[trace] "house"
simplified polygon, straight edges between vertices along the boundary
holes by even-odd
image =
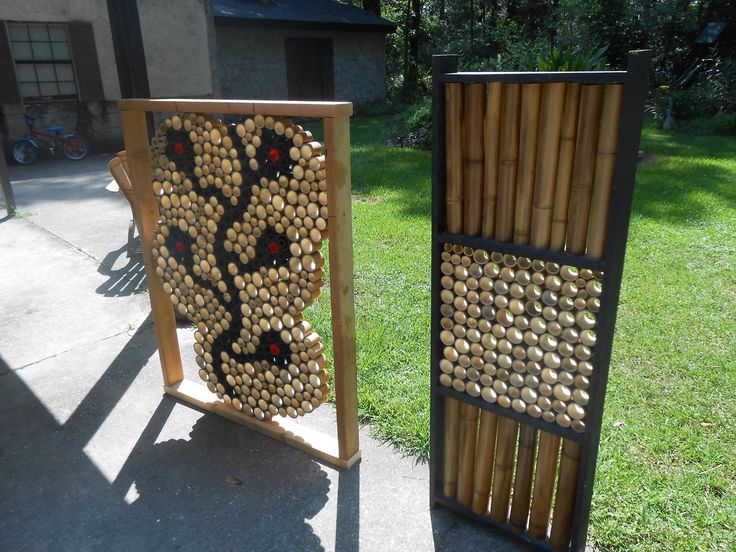
[[[178,0],[174,2],[139,0],[121,4],[138,15],[145,73],[125,63],[127,45],[114,48],[116,18],[111,19],[108,1],[78,0],[63,3],[50,0],[0,0],[0,138],[6,148],[27,132],[23,111],[27,110],[37,118],[37,128],[55,123],[80,132],[95,146],[113,148],[122,144],[120,124],[115,101],[125,95],[131,72],[141,74],[147,82],[150,97],[218,97],[268,99],[336,99],[363,103],[385,98],[385,35],[395,29],[395,25],[369,12],[332,0]]]

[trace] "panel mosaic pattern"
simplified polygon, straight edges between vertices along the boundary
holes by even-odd
[[[200,114],[175,114],[164,121],[151,143],[152,188],[158,202],[161,220],[154,234],[154,258],[156,270],[177,312],[196,325],[194,348],[200,376],[215,395],[238,410],[262,420],[278,415],[295,417],[308,413],[325,401],[329,392],[327,364],[320,338],[302,314],[319,294],[322,283],[324,259],[319,250],[328,230],[327,193],[323,147],[310,132],[288,120],[259,115],[228,125]]]
[[[441,340],[444,347],[439,384],[501,406],[580,432],[584,431],[590,378],[594,370],[595,331],[602,287],[602,273],[586,269],[455,245],[445,244],[441,264]]]

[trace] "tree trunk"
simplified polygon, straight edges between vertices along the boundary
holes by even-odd
[[[362,8],[367,11],[371,12],[378,16],[382,15],[381,14],[381,0],[362,0]]]
[[[405,66],[404,81],[404,96],[408,99],[414,99],[418,92],[418,86],[419,82],[418,75],[419,49],[419,44],[421,20],[421,0],[409,0],[407,7],[407,30],[405,36],[408,42],[407,57],[407,62]]]

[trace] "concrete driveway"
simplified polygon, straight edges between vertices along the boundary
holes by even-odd
[[[98,155],[81,162],[54,161],[10,169],[20,217],[0,221],[0,475],[0,550],[342,550],[346,551],[429,550],[523,550],[444,510],[428,509],[428,468],[370,437],[368,427],[361,430],[363,460],[350,471],[341,472],[245,428],[186,406],[164,395],[140,256],[125,258],[126,235],[130,212],[123,198],[106,192],[108,155]],[[304,422],[329,432],[335,412],[326,404]],[[192,332],[186,325],[179,330],[183,360],[193,373]],[[242,485],[227,484],[226,476],[235,476]]]

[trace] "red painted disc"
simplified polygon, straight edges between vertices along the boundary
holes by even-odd
[[[268,247],[270,252],[275,254],[276,253],[279,251],[279,245],[275,242],[273,241],[269,243]]]
[[[271,161],[271,162],[276,163],[280,160],[280,153],[277,148],[273,147],[268,151],[268,156]]]
[[[270,347],[270,351],[272,355],[276,356],[280,354],[280,347],[276,344],[271,344]]]
[[[175,249],[179,252],[183,252],[185,249],[185,244],[181,241],[176,241],[174,245]]]
[[[174,146],[174,150],[177,155],[182,155],[185,153],[185,149],[183,144],[179,142],[177,142]]]

